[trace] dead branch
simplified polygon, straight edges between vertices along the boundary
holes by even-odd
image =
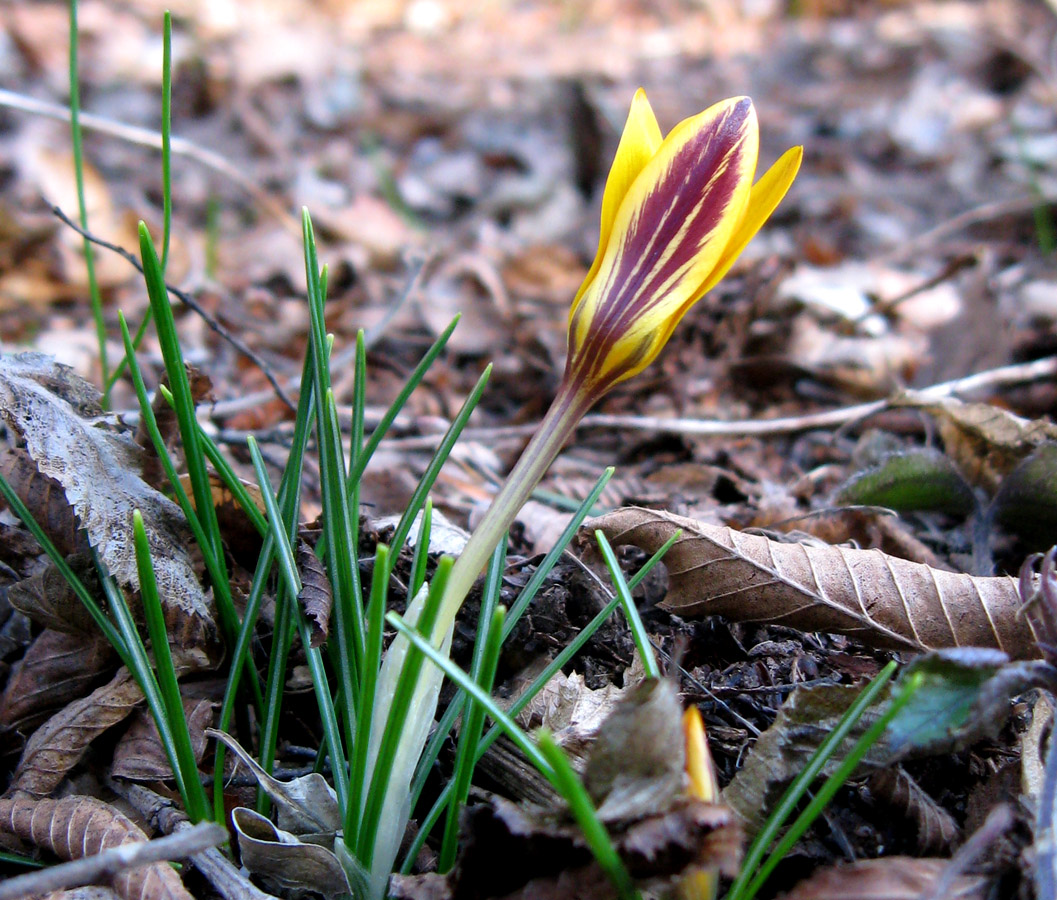
[[[176,834],[146,842],[124,844],[84,858],[8,879],[0,883],[0,900],[17,900],[21,897],[92,884],[106,884],[122,872],[148,864],[181,860],[215,846],[227,840],[227,831],[215,823],[200,823]]]

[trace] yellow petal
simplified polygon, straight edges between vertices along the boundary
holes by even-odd
[[[589,272],[577,293],[572,305],[573,310],[600,267],[619,206],[631,185],[657,151],[662,142],[661,130],[643,89],[639,88],[634,96],[622,135],[607,179],[602,202],[599,244],[595,259]]]
[[[725,100],[676,126],[628,190],[618,211],[601,265],[572,313],[570,339],[572,347],[582,343],[590,332],[608,344],[601,361],[597,352],[587,352],[591,368],[616,376],[609,386],[640,372],[656,356],[718,262],[745,213],[758,153],[758,128],[754,109],[747,97]]]
[[[688,793],[695,798],[708,802],[716,802],[719,794],[719,790],[714,767],[707,743],[703,722],[696,706],[690,706],[684,712],[682,723],[683,727],[686,757],[686,770],[689,780]]]
[[[803,148],[798,146],[787,150],[771,168],[753,186],[743,219],[738,225],[712,273],[700,289],[696,299],[699,299],[721,280],[752,238],[771,215],[788,190],[798,171],[802,160]]]

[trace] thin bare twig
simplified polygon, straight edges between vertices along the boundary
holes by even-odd
[[[210,883],[224,900],[277,900],[274,896],[263,891],[254,885],[214,846],[190,857],[189,861]],[[142,786],[108,778],[108,785],[134,807],[152,826],[167,834],[182,833],[194,827],[188,822],[185,814],[176,808],[170,800]]]
[[[172,136],[170,143],[172,153],[183,156],[217,172],[244,189],[264,209],[293,234],[301,236],[300,220],[246,176],[243,171],[218,154],[177,136]],[[81,128],[106,134],[131,143],[161,150],[163,136],[158,132],[87,113],[80,112],[79,121]],[[70,110],[66,107],[0,88],[0,106],[66,122],[70,121]]]
[[[286,391],[265,361],[242,341],[226,329],[213,317],[188,293],[166,283],[166,290],[203,319],[210,329],[258,367],[272,386],[279,399],[295,413],[296,404]],[[92,243],[116,253],[126,260],[142,275],[143,271],[142,264],[131,252],[120,246],[98,237],[83,229],[69,218],[58,206],[51,206],[52,213],[62,222]]]
[[[154,840],[123,844],[87,857],[4,880],[0,885],[0,900],[17,900],[22,897],[93,884],[105,884],[124,871],[148,864],[185,859],[227,841],[227,830],[213,823],[201,823],[177,834]]]

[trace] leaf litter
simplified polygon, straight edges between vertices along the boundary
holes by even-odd
[[[1052,568],[1015,582],[1023,559],[1052,545],[1054,379],[988,386],[963,402],[917,402],[911,389],[1054,353],[1057,283],[1046,235],[1053,196],[1052,9],[1040,3],[841,4],[711,4],[707,10],[606,1],[576,7],[383,2],[304,9],[289,0],[218,14],[192,2],[177,23],[175,131],[194,146],[215,150],[259,192],[186,154],[177,156],[173,278],[224,328],[239,336],[286,386],[294,384],[307,338],[300,249],[282,210],[306,204],[320,222],[333,299],[327,318],[339,353],[360,326],[369,329],[368,426],[451,311],[468,313],[451,353],[428,374],[364,482],[366,524],[399,513],[436,437],[488,360],[497,363],[493,386],[470,426],[478,448],[441,473],[434,502],[457,525],[472,523],[544,409],[564,360],[566,311],[592,252],[600,186],[628,96],[644,84],[666,125],[719,95],[751,93],[775,150],[797,141],[809,149],[801,180],[729,279],[688,316],[655,369],[607,397],[597,412],[628,418],[766,422],[897,396],[863,423],[715,437],[585,426],[514,530],[504,601],[524,582],[554,530],[555,496],[581,495],[606,464],[619,469],[598,513],[635,505],[600,522],[636,523],[623,554],[630,569],[681,522],[685,539],[635,599],[685,698],[702,709],[723,785],[735,783],[773,739],[785,744],[805,734],[782,724],[816,691],[852,695],[896,646],[907,661],[926,647],[997,646],[1022,664],[975,659],[992,673],[963,688],[972,728],[955,746],[856,776],[774,879],[794,896],[919,896],[946,884],[949,896],[979,896],[986,886],[1053,897],[1053,757],[1037,734],[1044,709],[1026,690],[1053,655]],[[65,125],[7,110],[0,157],[9,177],[0,190],[0,350],[42,349],[77,368],[3,355],[0,408],[8,432],[4,471],[20,470],[35,512],[66,553],[94,546],[124,585],[136,585],[128,525],[132,507],[144,510],[156,563],[166,568],[171,637],[202,668],[215,663],[211,602],[180,517],[132,434],[98,408],[98,377],[75,235],[53,219],[41,197],[70,198]],[[94,648],[66,666],[88,622],[9,519],[1,520],[3,747],[10,787],[45,794],[116,774],[157,782],[149,738],[129,727],[124,745],[111,728],[145,714],[133,684]],[[90,132],[92,231],[123,244],[135,218],[158,222],[156,157],[108,131],[111,122],[156,126],[158,6],[95,5],[83,11],[83,75],[100,128]],[[289,414],[258,369],[235,355],[194,313],[176,310],[185,352],[214,381],[216,396],[199,413],[247,476],[244,432],[255,431],[269,460],[280,461]],[[503,657],[500,694],[557,651],[606,601],[606,591],[580,563],[562,562]],[[19,91],[62,99],[64,5],[44,3],[5,8],[0,61]],[[572,719],[614,693],[634,654],[619,622],[594,638],[553,688]],[[1000,782],[1015,784],[1031,734],[1042,787],[1037,815],[988,845],[966,872],[945,859],[979,831]],[[485,870],[489,830],[525,820],[502,764],[466,823],[467,865]],[[859,472],[868,427],[910,471],[885,471],[889,492],[851,498],[839,492]],[[573,884],[531,882],[545,874],[523,840],[525,896],[605,895],[606,882],[568,862]],[[121,260],[103,252],[107,317],[143,310],[142,288]],[[300,709],[283,720],[288,746],[319,743],[318,723]],[[956,502],[887,503],[915,481]],[[410,296],[408,248],[427,248],[431,266]],[[324,581],[304,597],[321,629],[329,612]],[[209,719],[210,702],[186,695],[195,719]],[[319,502],[315,472],[307,472],[306,511]],[[901,509],[832,509],[852,499]],[[148,336],[144,354],[149,384],[158,355]],[[248,525],[224,525],[232,552]],[[247,591],[251,573],[233,565],[233,582]],[[806,724],[823,728],[827,713],[812,711]],[[135,405],[119,383],[116,408]],[[208,695],[202,674],[183,680]],[[398,888],[425,897],[425,881]],[[268,608],[259,640],[270,642]],[[336,380],[339,404],[352,386]]]

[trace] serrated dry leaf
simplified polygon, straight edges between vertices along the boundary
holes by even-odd
[[[116,745],[112,762],[109,770],[112,777],[133,781],[165,780],[172,777],[171,764],[162,744],[152,714],[144,707],[140,707],[127,731]],[[200,763],[204,756],[208,741],[204,730],[212,724],[215,703],[211,700],[182,698],[182,703],[196,762]]]
[[[69,797],[57,800],[17,798],[0,800],[0,830],[8,832],[65,860],[79,859],[122,844],[148,840],[147,836],[130,820],[105,803],[89,797]],[[114,877],[113,888],[123,900],[193,900],[174,869],[166,862],[137,867]]]
[[[50,712],[84,695],[100,675],[113,667],[116,653],[104,637],[65,634],[46,629],[32,643],[21,660],[13,668],[0,701],[0,724],[7,728],[24,731],[38,723]]]
[[[143,696],[131,674],[123,666],[111,682],[82,699],[72,702],[37,729],[26,744],[9,789],[42,798],[54,791],[83,755],[92,740],[131,714]]]
[[[792,891],[781,895],[781,900],[916,900],[928,896],[950,861],[943,859],[921,859],[897,856],[858,861],[850,864],[822,868],[795,886]],[[944,893],[944,900],[982,900],[987,894],[987,879],[980,876],[960,875],[954,879],[948,892]]]
[[[635,545],[650,555],[681,528],[682,534],[663,559],[669,575],[669,590],[662,605],[685,617],[720,615],[739,621],[776,623],[806,631],[824,631],[848,634],[872,646],[911,650],[972,646],[997,648],[1013,658],[1037,658],[1039,651],[1033,629],[1023,615],[1016,580],[1005,577],[977,577],[939,570],[870,550],[779,542],[659,511],[630,507],[587,522],[581,534],[602,530],[613,546]]]
[[[89,539],[120,584],[138,588],[138,576],[132,538],[131,515],[136,508],[142,512],[169,633],[183,664],[202,667],[210,665],[217,638],[211,599],[198,582],[186,549],[193,542],[179,507],[140,479],[139,450],[128,436],[109,429],[101,420],[82,417],[63,397],[49,391],[47,384],[76,384],[76,376],[39,354],[0,355],[0,417],[20,436],[40,472],[60,483]],[[89,390],[75,387],[72,392],[78,399]]]

